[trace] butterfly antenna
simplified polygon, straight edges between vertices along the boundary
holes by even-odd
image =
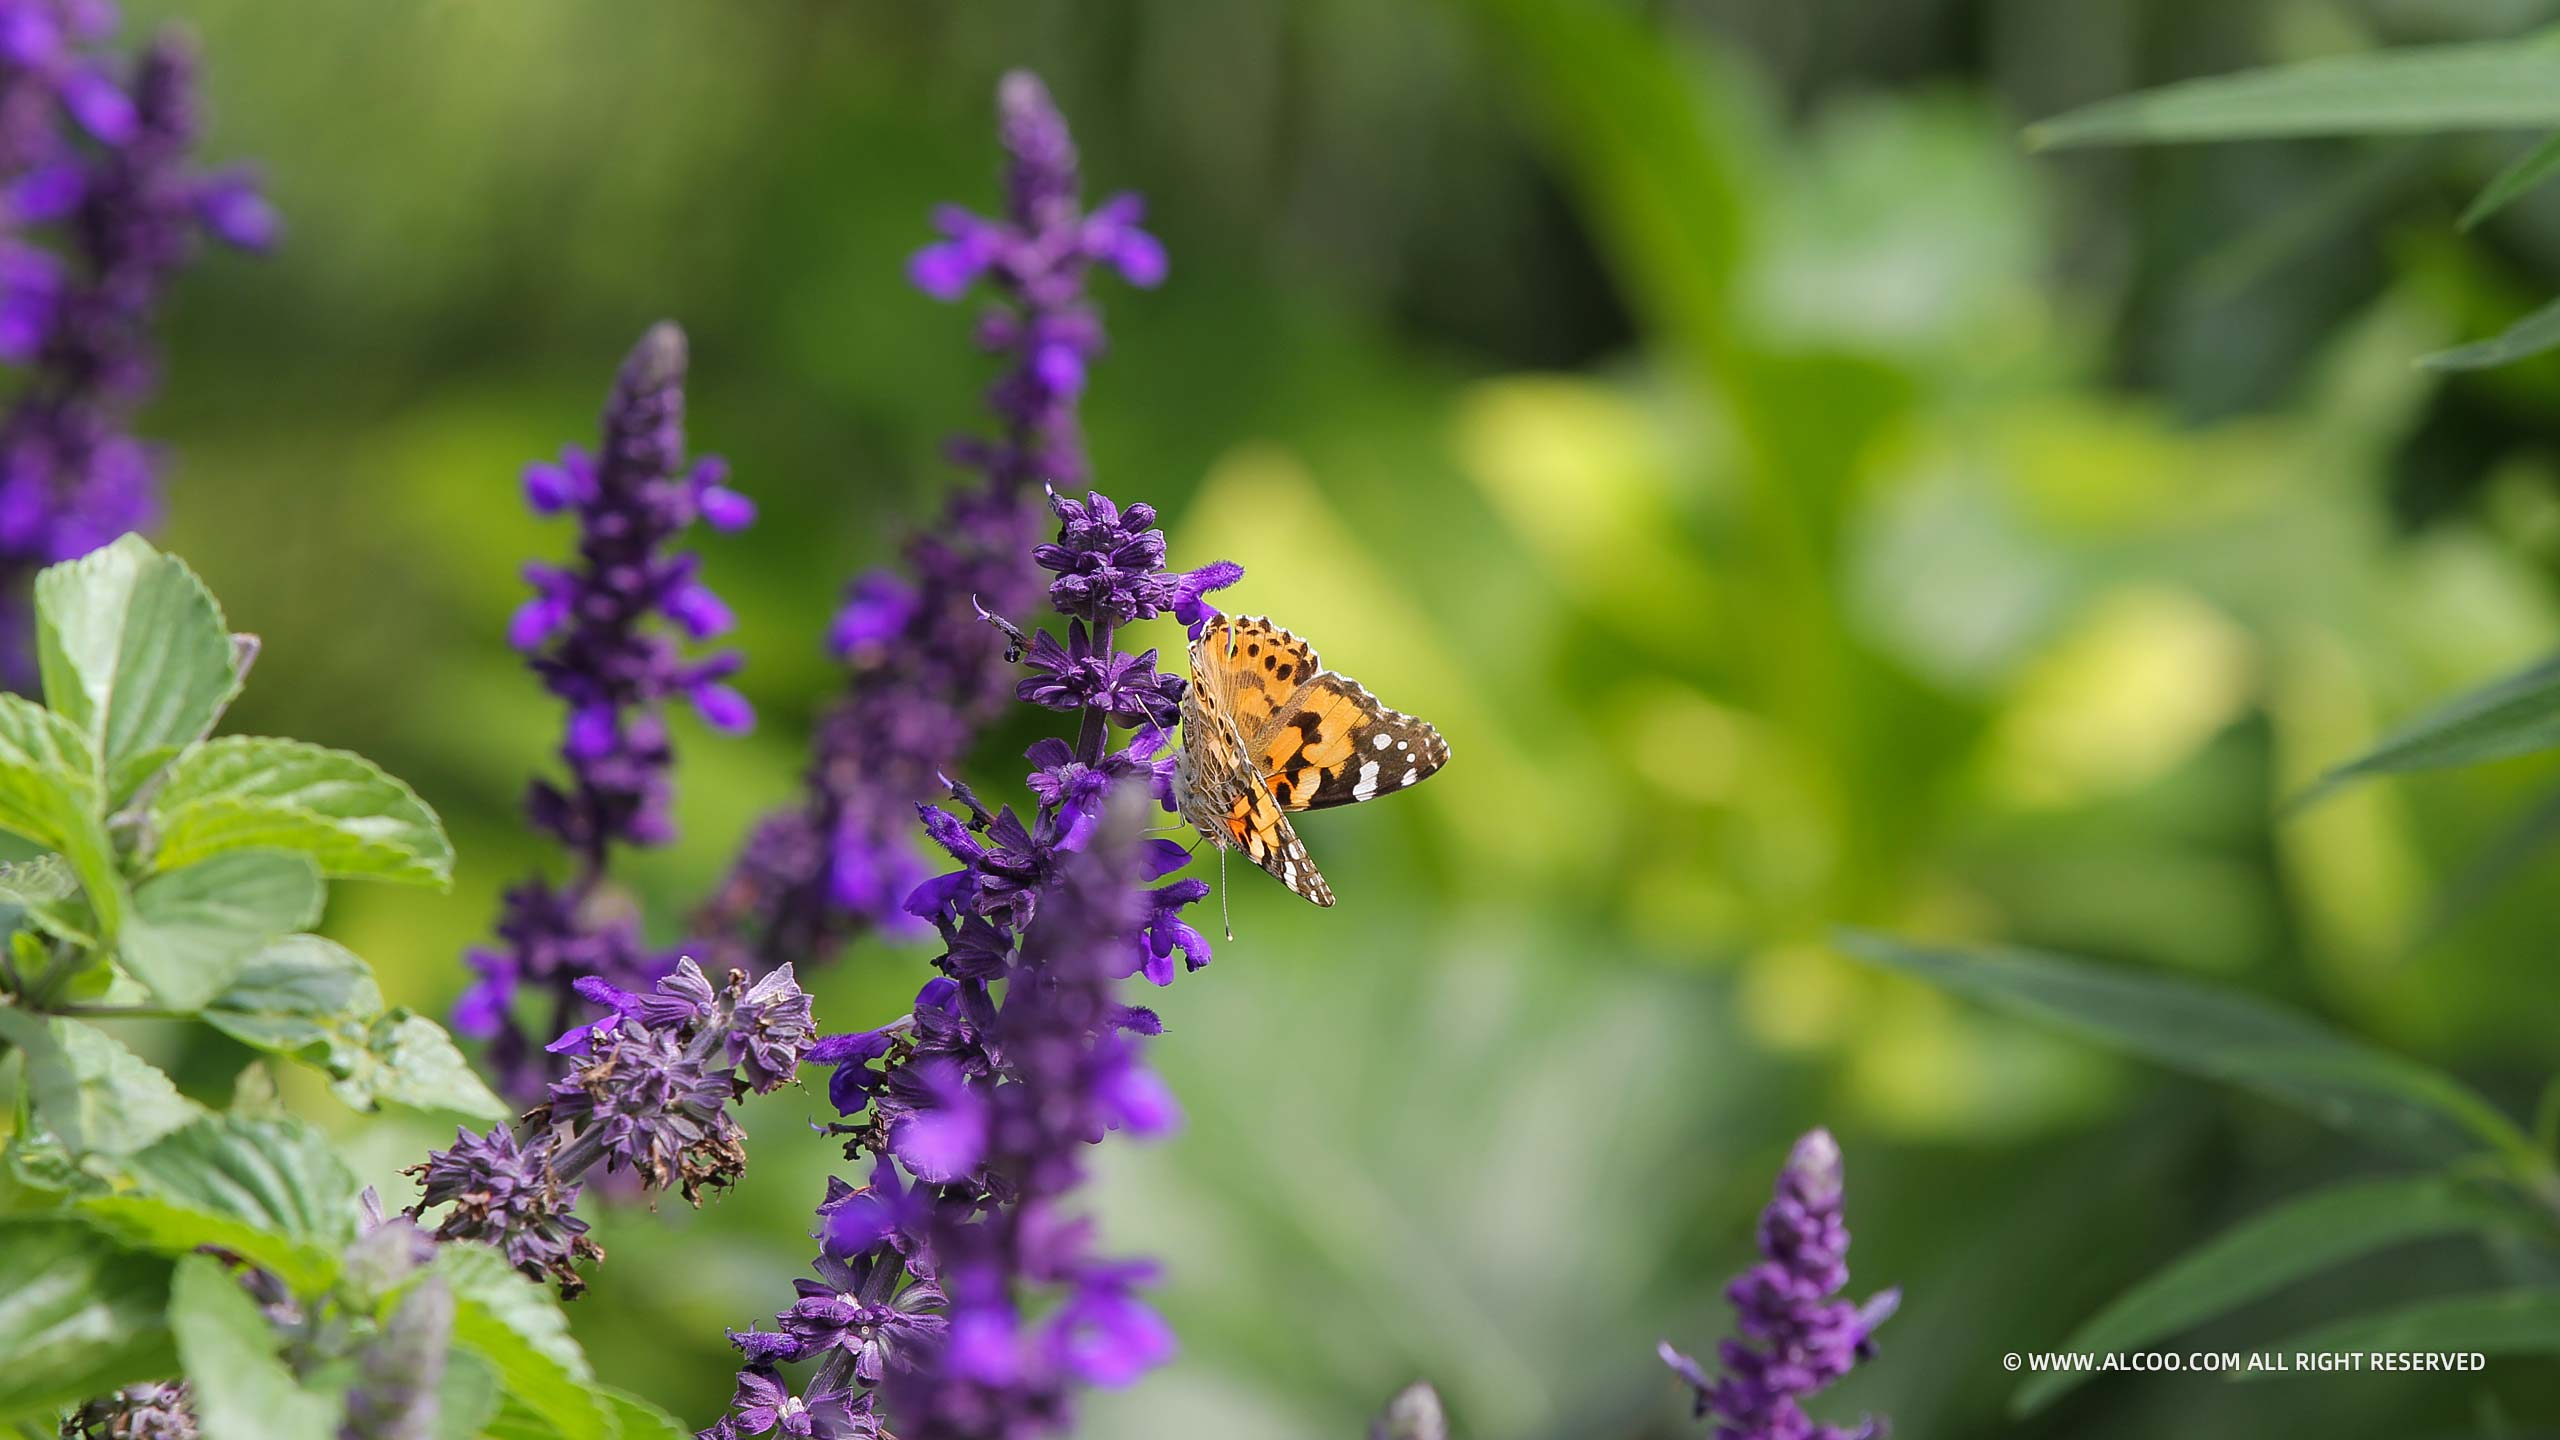
[[[1226,849],[1222,845],[1219,850],[1221,908],[1226,940],[1232,944],[1234,939],[1226,871]]]

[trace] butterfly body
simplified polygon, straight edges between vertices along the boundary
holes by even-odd
[[[1221,850],[1237,849],[1300,896],[1322,907],[1335,903],[1333,893],[1287,818],[1293,813],[1357,803],[1408,787],[1443,767],[1449,748],[1433,726],[1385,707],[1354,680],[1323,668],[1311,646],[1263,618],[1216,616],[1190,647],[1191,680],[1181,706],[1183,739],[1175,776],[1181,816]]]

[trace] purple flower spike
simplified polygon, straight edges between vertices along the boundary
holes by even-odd
[[[169,283],[192,263],[206,237],[239,249],[268,249],[280,227],[253,183],[238,174],[207,175],[191,161],[199,127],[194,58],[173,36],[162,35],[131,61],[95,48],[111,26],[95,23],[95,6],[48,0],[13,0],[0,15],[0,185],[6,189],[6,244],[0,244],[0,362],[22,367],[0,426],[0,613],[0,679],[21,687],[32,678],[32,656],[26,648],[28,585],[35,571],[154,524],[159,510],[161,455],[128,433],[133,414],[156,386],[155,314]]]
[[[703,1434],[760,1434],[787,1428],[790,1390],[772,1367],[813,1361],[807,1400],[856,1392],[906,1440],[1030,1440],[1067,1431],[1079,1388],[1127,1383],[1172,1354],[1173,1335],[1139,1295],[1152,1267],[1092,1254],[1089,1224],[1071,1208],[1090,1147],[1115,1130],[1156,1136],[1179,1124],[1179,1105],[1142,1056],[1162,1022],[1116,995],[1133,972],[1161,983],[1210,959],[1208,943],[1180,914],[1208,892],[1196,879],[1155,885],[1187,858],[1181,847],[1141,839],[1145,814],[1170,796],[1169,738],[1186,682],[1119,643],[1123,626],[1206,607],[1202,595],[1241,577],[1233,564],[1172,573],[1152,506],[1050,492],[1057,533],[1036,547],[1020,517],[1032,482],[1080,477],[1069,403],[1101,338],[1079,295],[1084,267],[1105,260],[1137,280],[1161,275],[1161,255],[1136,227],[1133,202],[1078,213],[1074,145],[1039,82],[1017,74],[999,95],[1010,182],[1004,220],[946,212],[914,275],[937,294],[989,277],[1006,301],[979,332],[1015,362],[991,398],[1008,423],[1004,442],[970,448],[990,485],[954,503],[960,520],[913,546],[916,581],[867,580],[837,622],[837,644],[867,678],[837,715],[852,727],[822,752],[812,806],[769,825],[731,886],[762,937],[841,935],[841,923],[793,901],[783,864],[825,859],[839,904],[854,892],[930,924],[942,947],[909,1013],[876,1030],[808,1043],[804,1056],[835,1067],[829,1088],[850,1158],[870,1157],[871,1184],[832,1183],[819,1209],[817,1274],[767,1330],[732,1334],[747,1361],[731,1413]],[[956,725],[981,723],[1012,677],[994,662],[1028,659],[1018,698],[1073,717],[1074,739],[1044,738],[1026,751],[1031,806],[990,805],[944,775],[958,768]],[[881,823],[900,800],[921,823],[922,841],[955,867],[926,879],[909,839]],[[1013,624],[1037,599],[1042,568],[1065,636]]]
[[[663,962],[646,949],[636,916],[605,878],[613,846],[657,846],[672,838],[668,703],[683,699],[714,729],[735,733],[753,725],[752,707],[723,680],[738,666],[734,654],[687,658],[681,642],[717,636],[732,624],[728,606],[700,580],[698,557],[679,548],[695,522],[752,513],[715,458],[687,462],[683,426],[686,343],[681,329],[662,323],[647,332],[625,360],[605,409],[599,447],[530,466],[523,475],[524,498],[536,514],[573,516],[578,530],[574,564],[527,566],[533,592],[510,624],[508,638],[567,711],[559,751],[567,780],[536,779],[527,790],[527,816],[571,853],[572,873],[564,885],[533,878],[510,892],[498,931],[502,944],[474,953],[482,977],[455,1018],[470,1033],[495,1036],[492,1057],[505,1092],[530,1104],[564,1071],[557,1054],[585,1054],[585,1034],[574,1031],[546,1050],[535,1038],[566,1029],[582,979],[640,991]],[[523,989],[550,997],[550,1009],[524,1027],[509,1003]]]
[[[924,873],[912,843],[912,805],[940,794],[938,776],[959,771],[976,735],[1014,696],[1005,636],[977,619],[979,609],[1019,616],[1037,602],[1040,575],[1025,557],[1036,535],[1042,487],[1080,485],[1089,471],[1076,410],[1106,340],[1085,285],[1098,264],[1141,286],[1161,280],[1163,247],[1138,226],[1142,206],[1130,196],[1084,210],[1076,147],[1065,122],[1037,77],[1017,72],[1001,81],[997,104],[1005,162],[1002,209],[990,216],[947,205],[932,216],[936,239],[913,257],[908,278],[931,298],[957,302],[983,284],[992,299],[976,330],[981,345],[1001,357],[1004,367],[986,394],[995,433],[955,442],[951,453],[981,479],[953,497],[935,525],[906,543],[901,574],[874,574],[852,584],[827,640],[851,671],[847,695],[820,721],[800,803],[768,817],[755,831],[721,890],[695,919],[698,952],[750,970],[829,956],[861,930],[919,933],[902,905]],[[1121,714],[1162,714],[1161,689],[1123,687]]]
[[[1899,1292],[1888,1290],[1860,1305],[1833,1298],[1847,1285],[1849,1236],[1842,1216],[1843,1170],[1840,1150],[1827,1130],[1814,1129],[1796,1142],[1758,1227],[1762,1260],[1733,1281],[1726,1292],[1737,1313],[1741,1336],[1720,1348],[1721,1376],[1711,1376],[1697,1360],[1664,1342],[1659,1356],[1693,1390],[1696,1416],[1716,1415],[1718,1440],[1867,1440],[1882,1433],[1881,1422],[1870,1418],[1851,1430],[1812,1422],[1800,1402],[1838,1379],[1873,1352],[1872,1333],[1897,1308]]]

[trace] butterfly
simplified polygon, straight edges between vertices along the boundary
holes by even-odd
[[[1190,683],[1180,706],[1183,738],[1175,772],[1180,815],[1221,851],[1238,849],[1302,898],[1329,907],[1336,898],[1289,822],[1292,813],[1358,803],[1409,787],[1443,767],[1450,751],[1432,725],[1387,708],[1355,681],[1324,668],[1310,645],[1264,618],[1214,615],[1190,646]]]

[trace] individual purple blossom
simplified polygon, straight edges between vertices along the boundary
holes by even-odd
[[[578,526],[575,563],[527,569],[532,595],[517,612],[508,635],[567,713],[559,752],[566,783],[536,778],[525,799],[529,820],[569,851],[572,872],[563,883],[532,877],[507,892],[495,944],[466,957],[480,978],[456,1006],[456,1028],[492,1042],[492,1059],[505,1092],[532,1101],[564,1063],[531,1042],[566,1026],[582,979],[642,989],[663,964],[647,947],[636,911],[606,881],[613,848],[657,846],[670,839],[672,752],[665,709],[683,699],[716,729],[743,730],[753,719],[746,702],[726,682],[739,665],[735,653],[689,654],[687,646],[727,630],[731,612],[701,579],[699,556],[681,547],[697,522],[732,530],[752,519],[752,505],[730,487],[726,464],[715,457],[685,458],[683,383],[687,357],[683,331],[665,323],[650,328],[626,358],[605,408],[600,446],[529,467],[523,492],[536,514],[573,516]],[[518,1022],[519,993],[530,988],[549,1002],[530,1029]]]
[[[882,1433],[873,1417],[871,1396],[840,1389],[798,1397],[770,1370],[753,1368],[740,1373],[731,1417],[701,1434],[720,1437],[776,1435],[831,1440],[871,1440]]]
[[[1898,1306],[1899,1291],[1886,1290],[1861,1305],[1834,1298],[1848,1284],[1848,1233],[1842,1213],[1843,1169],[1839,1147],[1827,1130],[1815,1129],[1797,1140],[1759,1223],[1758,1242],[1763,1259],[1732,1281],[1726,1293],[1737,1313],[1740,1335],[1720,1346],[1721,1375],[1711,1375],[1695,1359],[1664,1343],[1658,1348],[1663,1361],[1694,1390],[1696,1416],[1715,1415],[1717,1440],[1866,1440],[1882,1433],[1881,1423],[1870,1418],[1851,1430],[1814,1422],[1805,1415],[1801,1401],[1832,1383],[1873,1352],[1872,1333]]]
[[[1063,118],[1036,76],[1016,71],[999,84],[998,113],[1006,164],[1003,211],[993,218],[946,206],[933,217],[941,238],[915,255],[909,278],[930,297],[954,302],[982,283],[995,298],[975,329],[979,345],[1005,362],[987,395],[995,433],[954,441],[950,454],[980,478],[952,497],[937,522],[904,545],[902,574],[875,573],[854,581],[831,630],[831,645],[850,670],[848,691],[818,724],[802,800],[759,824],[720,891],[695,919],[707,955],[754,968],[829,955],[859,930],[920,931],[901,906],[925,871],[911,836],[912,805],[935,796],[1015,690],[1004,638],[977,619],[978,608],[1020,614],[1038,595],[1038,572],[1028,560],[1043,486],[1081,484],[1088,471],[1076,406],[1105,337],[1085,285],[1097,265],[1142,288],[1163,281],[1164,249],[1140,227],[1141,202],[1125,195],[1084,210],[1076,150]],[[1117,693],[1127,714],[1161,711],[1157,697],[1124,672]]]
[[[1035,639],[1025,661],[1035,673],[1019,682],[1017,696],[1025,702],[1060,711],[1099,709],[1117,723],[1168,728],[1177,721],[1184,679],[1156,670],[1157,652],[1152,649],[1138,655],[1097,651],[1082,620],[1070,621],[1068,642],[1063,645],[1045,631]]]
[[[745,1165],[743,1137],[728,1108],[744,1094],[770,1092],[790,1082],[816,1040],[808,998],[787,965],[753,982],[736,970],[716,987],[693,961],[683,958],[645,994],[630,993],[589,976],[577,992],[605,1014],[565,1032],[547,1052],[565,1058],[567,1071],[517,1127],[500,1126],[481,1136],[467,1131],[412,1171],[423,1183],[411,1217],[445,1206],[433,1232],[438,1241],[477,1240],[497,1247],[521,1272],[557,1282],[572,1296],[583,1286],[575,1262],[602,1257],[573,1208],[590,1171],[630,1175],[651,1194],[673,1189],[697,1204],[702,1190],[732,1184]]]
[[[24,368],[0,430],[0,634],[10,681],[26,681],[25,589],[37,568],[82,554],[156,521],[159,503],[160,454],[129,432],[132,416],[155,384],[154,318],[162,294],[208,236],[234,248],[262,252],[276,241],[280,226],[253,182],[241,173],[206,173],[191,159],[199,131],[194,57],[174,35],[162,34],[129,63],[101,47],[114,26],[114,10],[98,0],[0,0],[0,362]]]

